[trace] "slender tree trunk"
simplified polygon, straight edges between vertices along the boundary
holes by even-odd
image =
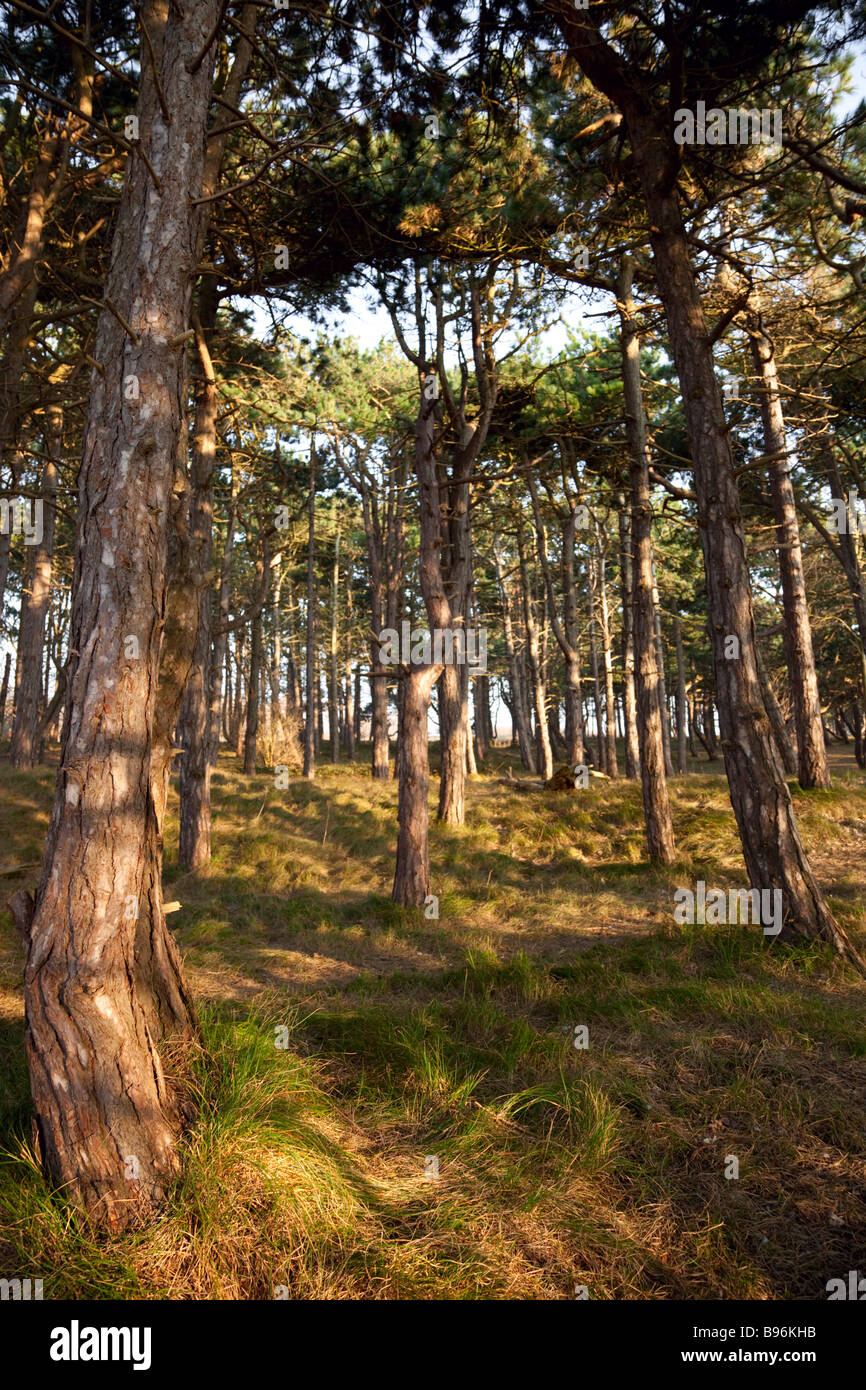
[[[770,722],[785,777],[795,777],[798,773],[798,760],[796,751],[789,735],[785,719],[774,691],[759,644],[756,642],[755,651],[758,675],[761,686],[764,706]]]
[[[12,527],[0,528],[0,626],[2,626],[2,618],[9,567],[11,551]],[[9,464],[9,494],[12,498],[16,492],[24,461],[24,453],[19,447],[11,452]],[[2,424],[0,424],[0,458],[3,453]]]
[[[618,499],[618,517],[620,548],[620,569],[622,620],[623,686],[623,711],[626,775],[628,779],[636,779],[640,774],[640,746],[638,733],[635,682],[634,625],[632,599],[633,585],[632,572],[631,527],[630,515],[624,499],[621,495]]]
[[[669,778],[674,775],[672,755],[671,722],[667,693],[667,686],[665,674],[665,648],[662,630],[659,595],[655,577],[655,567],[653,563],[653,616],[656,653],[659,709],[661,713],[663,745],[666,774]]]
[[[838,530],[837,538],[827,537],[830,548],[843,568],[852,598],[853,608],[861,645],[861,676],[866,694],[866,580],[860,563],[859,534],[859,519],[849,513],[846,494],[838,466],[831,436],[827,432],[822,440],[821,451],[828,480],[833,496],[843,502],[845,509],[846,524]]]
[[[62,426],[59,408],[55,407],[49,411],[49,422],[45,434],[45,450],[47,457],[42,473],[41,488],[43,511],[42,536],[33,554],[29,592],[22,594],[20,627],[18,672],[15,713],[10,744],[10,761],[12,766],[21,769],[31,768],[39,751],[37,736],[42,692],[42,659],[51,582],[55,527],[55,513],[58,478],[57,458],[61,447]]]
[[[534,700],[539,772],[546,783],[553,775],[553,759],[547,723],[546,698],[541,666],[538,630],[522,534],[519,530],[517,540],[520,565],[522,602],[526,635],[526,647]]]
[[[795,498],[790,474],[786,433],[774,347],[766,331],[759,310],[748,315],[748,329],[753,361],[759,381],[765,452],[768,458],[772,501],[777,530],[777,541],[784,616],[784,639],[797,737],[799,781],[802,788],[829,787],[830,781],[826,757],[817,675],[815,667]]]
[[[228,515],[225,542],[222,555],[217,613],[218,624],[209,664],[209,723],[208,758],[211,768],[217,764],[219,752],[221,726],[226,740],[230,742],[231,710],[232,702],[231,665],[228,630],[231,601],[231,574],[236,512],[233,478],[232,487],[232,500]],[[221,700],[224,675],[225,679],[225,701]]]
[[[711,695],[705,693],[703,704],[703,720],[704,734],[709,760],[715,760],[718,756],[718,748],[715,727],[715,705]]]
[[[200,595],[197,633],[181,719],[181,730],[184,752],[180,760],[180,810],[179,861],[187,870],[194,870],[210,860],[211,843],[210,788],[212,753],[208,734],[211,709],[208,687],[211,656],[212,592],[207,584]],[[218,394],[207,340],[215,325],[217,308],[216,287],[212,276],[204,278],[199,294],[199,322],[197,333],[200,372],[197,383],[191,464],[192,493],[190,511],[190,533],[199,549],[199,562],[204,570],[210,571],[213,551],[213,472],[216,462]]]
[[[606,562],[604,553],[599,545],[597,571],[599,591],[599,620],[602,643],[602,653],[605,682],[605,771],[610,778],[618,778],[618,768],[615,737],[616,726],[610,628],[606,579]]]
[[[484,762],[489,756],[491,740],[490,725],[490,682],[488,674],[476,677],[473,686],[474,728],[478,762]]]
[[[246,726],[244,739],[243,770],[245,775],[254,775],[256,771],[261,679],[264,661],[263,626],[263,605],[256,604],[251,623],[250,652],[250,662],[248,687]],[[263,563],[264,569],[264,580],[267,585],[270,570],[269,559],[266,549]]]
[[[347,759],[354,763],[355,757],[356,719],[354,686],[353,663],[350,658],[346,663],[345,670],[346,710],[345,730]]]
[[[415,435],[415,466],[418,483],[421,531],[431,539],[429,545],[422,542],[421,587],[432,633],[462,630],[470,573],[465,553],[469,543],[468,526],[468,483],[450,482],[451,514],[447,528],[450,560],[448,567],[452,593],[447,595],[441,553],[443,542],[443,519],[439,469],[434,449],[434,423],[435,397],[426,400],[423,382]],[[449,825],[463,825],[465,817],[466,748],[467,732],[465,693],[457,666],[451,661],[443,666],[439,685],[440,757],[440,783],[438,819]],[[433,543],[434,525],[437,539]]]
[[[549,617],[558,644],[565,660],[566,678],[565,698],[566,720],[566,758],[571,766],[583,764],[585,754],[579,648],[578,609],[575,581],[574,554],[575,550],[576,506],[571,504],[568,516],[562,518],[561,578],[563,595],[563,623],[558,619],[547,552],[547,536],[538,500],[537,491],[531,472],[526,470],[535,521],[538,559],[543,576]]]
[[[634,266],[630,257],[624,257],[617,287],[617,300],[620,307],[622,365],[631,494],[632,608],[635,657],[635,682],[642,791],[649,858],[664,863],[674,862],[675,844],[667,787],[662,726],[656,674],[657,652],[654,635],[653,570],[651,529],[652,515],[648,454],[640,372],[640,342],[632,291]]]
[[[316,486],[316,457],[315,442],[311,439],[309,467],[308,524],[306,623],[306,717],[305,722],[303,776],[308,780],[315,780],[316,742],[317,677],[315,655],[316,628],[315,559],[315,508]]]
[[[197,255],[197,222],[215,45],[190,73],[219,16],[219,0],[200,0],[183,8],[151,5],[146,13],[156,59],[142,62],[138,108],[141,148],[161,183],[160,191],[140,154],[131,154],[117,217],[106,296],[133,330],[131,336],[107,308],[100,313],[93,355],[103,366],[92,378],[79,487],[80,501],[70,640],[69,693],[61,763],[43,870],[30,931],[25,984],[28,1058],[41,1153],[52,1179],[73,1200],[116,1229],[162,1200],[179,1172],[177,1141],[184,1111],[180,1092],[164,1073],[159,1047],[168,1039],[190,1039],[196,1026],[176,947],[165,925],[161,888],[162,833],[169,750],[160,744],[157,703],[167,584],[167,528],[178,457],[186,441],[185,358],[176,341],[187,332]],[[156,67],[172,123],[164,122],[153,74]],[[139,656],[130,656],[129,636],[137,637]],[[130,377],[138,384],[138,400],[131,399]]]
[[[473,737],[468,736],[466,741],[467,755],[467,773],[470,778],[477,776],[478,770],[475,755],[475,749]]]
[[[241,758],[243,754],[246,720],[246,704],[248,696],[247,665],[247,634],[242,626],[236,636],[236,677],[233,707],[234,722],[233,729],[233,744],[235,755]]]
[[[595,594],[597,582],[597,572],[594,554],[590,558],[587,592],[590,644],[590,658],[593,683],[593,698],[596,727],[596,761],[599,769],[605,767],[606,759],[606,738],[603,726],[602,709],[602,698],[598,652]]]
[[[331,598],[331,620],[329,650],[328,693],[328,711],[331,752],[330,760],[333,765],[340,762],[340,724],[338,662],[339,630],[338,626],[339,612],[339,581],[340,547],[341,536],[338,515],[335,502],[334,511],[334,559],[332,573]]]
[[[499,550],[494,546],[494,559],[502,604],[504,641],[509,668],[512,697],[510,709],[512,724],[512,745],[517,742],[524,768],[534,773],[537,769],[532,746],[520,664],[514,640],[511,597],[505,573],[503,561]]]
[[[674,628],[677,665],[677,683],[676,700],[677,722],[677,773],[684,776],[687,770],[686,696],[686,680],[681,625],[679,615],[674,615]]]
[[[3,678],[0,687],[0,741],[4,736],[5,730],[6,706],[8,695],[9,681],[11,661],[11,653],[7,651],[5,658]]]

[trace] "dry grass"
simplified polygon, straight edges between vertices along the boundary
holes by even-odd
[[[214,861],[201,876],[183,876],[169,854],[166,893],[184,905],[173,919],[204,1014],[206,1049],[194,1060],[203,1099],[183,1182],[158,1222],[124,1238],[97,1238],[48,1190],[27,1152],[28,1102],[21,1038],[20,951],[6,913],[0,927],[0,1038],[5,1086],[0,1134],[7,1156],[0,1173],[0,1274],[42,1277],[50,1297],[271,1298],[277,1285],[302,1298],[571,1298],[582,1283],[593,1298],[824,1298],[826,1281],[862,1264],[866,1223],[866,1041],[861,1027],[866,984],[821,949],[770,944],[755,928],[674,926],[671,894],[698,878],[724,888],[745,882],[726,788],[716,766],[670,784],[680,858],[671,871],[650,870],[644,860],[639,788],[623,781],[577,793],[523,794],[497,782],[512,755],[497,748],[490,774],[472,783],[465,829],[432,828],[431,844],[438,922],[390,904],[396,790],[357,769],[323,767],[317,781],[276,791],[271,775],[244,779],[227,758],[214,778],[216,830]],[[861,946],[866,933],[859,891],[866,834],[866,778],[839,759],[833,791],[796,795],[801,829],[836,913]],[[2,770],[5,865],[37,861],[50,803],[52,770],[25,775]],[[10,891],[33,881],[29,870],[3,881]],[[579,1024],[590,1029],[587,1051],[572,1045]],[[273,1046],[279,1025],[289,1028],[289,1050]],[[730,1154],[740,1161],[737,1180],[724,1177]],[[426,1157],[438,1159],[439,1178],[425,1177]]]

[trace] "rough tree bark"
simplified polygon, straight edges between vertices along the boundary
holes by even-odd
[[[167,532],[171,495],[186,442],[185,341],[197,262],[198,214],[193,200],[201,194],[206,120],[211,93],[215,47],[189,72],[221,13],[219,0],[171,5],[159,2],[145,11],[155,59],[142,63],[138,109],[141,147],[130,155],[116,225],[105,299],[118,311],[100,313],[93,355],[103,366],[92,378],[81,471],[70,643],[69,695],[54,807],[29,940],[26,974],[27,1051],[41,1152],[49,1172],[70,1198],[117,1229],[161,1200],[180,1170],[176,1143],[184,1109],[180,1091],[163,1069],[162,1043],[191,1036],[196,1026],[176,947],[166,928],[161,889],[161,842],[166,771],[163,749],[156,746],[157,694],[166,606]],[[173,118],[164,120],[159,90]]]

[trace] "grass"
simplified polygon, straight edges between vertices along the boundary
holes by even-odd
[[[490,774],[471,782],[465,829],[431,828],[431,859],[440,920],[396,908],[389,899],[395,837],[395,787],[371,781],[366,768],[322,767],[317,781],[276,792],[270,775],[243,778],[228,757],[214,776],[214,858],[201,875],[183,875],[169,849],[165,887],[184,907],[172,918],[202,1014],[203,1043],[193,1062],[201,1109],[187,1143],[184,1177],[157,1221],[120,1237],[97,1234],[44,1181],[29,1150],[30,1110],[22,1040],[21,951],[6,913],[0,919],[0,1276],[43,1277],[46,1297],[129,1298],[530,1299],[572,1298],[582,1284],[593,1298],[826,1298],[826,1282],[862,1264],[866,1233],[866,1038],[862,1024],[866,984],[820,946],[793,950],[752,928],[674,925],[672,892],[698,878],[724,888],[744,885],[742,863],[724,780],[706,767],[670,784],[679,858],[670,870],[645,864],[638,788],[621,780],[576,794],[525,794],[498,781],[512,755],[496,749]],[[836,914],[862,950],[866,925],[859,893],[866,836],[866,778],[839,760],[830,792],[795,794],[801,831]],[[38,860],[50,809],[53,769],[23,774],[1,769],[3,867]],[[2,879],[9,892],[35,881],[36,869]]]

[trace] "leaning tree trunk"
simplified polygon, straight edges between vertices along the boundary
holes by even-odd
[[[785,776],[796,777],[798,773],[798,757],[787,728],[786,722],[771,682],[759,644],[756,642],[755,652],[757,668],[765,709],[768,715]]]
[[[161,839],[165,766],[161,754],[153,766],[157,695],[166,606],[168,521],[177,465],[186,444],[185,342],[197,259],[197,220],[215,48],[190,72],[220,14],[219,0],[201,0],[147,10],[154,59],[142,63],[138,112],[142,154],[131,152],[117,219],[105,297],[118,313],[100,312],[94,354],[103,369],[93,374],[79,484],[79,514],[70,637],[69,692],[60,769],[41,882],[30,929],[26,977],[27,1051],[41,1152],[52,1179],[75,1201],[116,1228],[159,1202],[180,1171],[177,1144],[183,1109],[180,1092],[163,1071],[160,1043],[193,1035],[195,1024],[175,945],[166,928],[161,889]],[[164,121],[162,99],[173,117]]]
[[[753,361],[759,381],[765,453],[768,461],[773,508],[777,531],[778,557],[783,599],[784,640],[797,738],[799,781],[803,788],[826,788],[830,785],[806,591],[796,505],[790,473],[786,433],[774,347],[764,327],[759,310],[748,315],[748,329]]]
[[[651,859],[671,864],[676,854],[667,785],[661,712],[659,708],[654,621],[652,540],[651,535],[652,513],[647,442],[640,373],[640,342],[632,292],[634,266],[629,256],[623,259],[616,293],[620,309],[622,365],[631,494],[632,605],[635,658],[635,681],[642,790],[647,841]]]
[[[667,111],[657,109],[637,70],[609,45],[593,20],[569,8],[556,10],[571,52],[587,77],[621,109],[647,211],[657,286],[664,310],[681,390],[695,484],[699,526],[703,548],[716,692],[728,781],[750,883],[757,890],[781,890],[784,908],[783,939],[823,939],[865,972],[866,966],[829,910],[800,840],[789,790],[781,773],[770,724],[764,708],[755,655],[756,642],[749,571],[732,445],[714,365],[712,345],[694,270],[676,184],[676,152]],[[727,637],[738,637],[739,658],[730,660]]]

